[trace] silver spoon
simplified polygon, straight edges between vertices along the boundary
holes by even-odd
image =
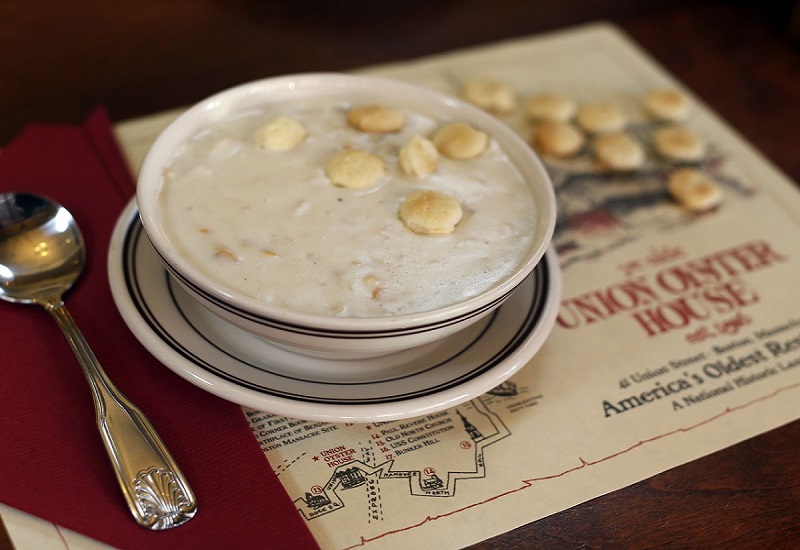
[[[12,302],[41,305],[56,320],[83,369],[93,394],[98,428],[130,510],[137,522],[148,529],[161,530],[181,525],[193,517],[197,506],[195,497],[184,476],[150,422],[140,410],[116,388],[104,371],[64,305],[62,295],[78,279],[85,262],[85,246],[76,222],[64,207],[44,197],[26,193],[0,193],[0,298]]]

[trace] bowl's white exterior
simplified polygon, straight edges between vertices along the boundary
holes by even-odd
[[[437,328],[403,334],[378,335],[360,334],[344,334],[333,336],[311,335],[296,331],[262,325],[247,318],[220,307],[205,296],[197,293],[191,288],[182,285],[190,295],[218,316],[235,325],[267,339],[276,345],[298,353],[326,359],[353,360],[389,354],[429,343],[451,335],[466,328],[493,311],[496,305],[468,318]]]
[[[544,254],[550,243],[555,225],[556,209],[554,193],[546,171],[531,149],[513,130],[498,119],[469,104],[442,93],[399,81],[370,77],[323,73],[294,75],[261,80],[226,90],[199,103],[181,115],[159,135],[146,156],[141,168],[137,186],[137,203],[145,231],[169,270],[192,295],[216,314],[234,324],[296,351],[322,357],[348,359],[386,354],[437,340],[465,328],[493,310],[527,277]],[[388,104],[444,119],[468,122],[488,133],[497,141],[530,185],[537,209],[534,243],[521,265],[506,279],[481,294],[451,306],[421,313],[373,318],[338,318],[304,313],[258,303],[211,280],[174,250],[163,227],[158,201],[163,169],[178,146],[192,134],[233,112],[263,104],[322,96],[339,98],[343,100]]]

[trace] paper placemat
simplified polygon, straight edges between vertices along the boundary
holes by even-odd
[[[523,99],[539,92],[560,92],[580,103],[602,100],[617,103],[630,116],[630,131],[649,147],[646,167],[633,175],[608,174],[598,170],[589,157],[546,163],[558,194],[559,224],[554,241],[562,266],[564,292],[557,326],[539,354],[504,386],[456,408],[432,416],[397,422],[347,425],[305,422],[248,410],[254,435],[320,544],[326,548],[455,547],[477,542],[623,487],[795,420],[800,414],[800,242],[794,238],[800,224],[800,196],[795,187],[698,100],[686,124],[710,145],[700,168],[721,184],[725,201],[719,209],[699,215],[682,210],[667,194],[664,181],[677,166],[659,159],[650,148],[655,125],[642,114],[641,97],[648,89],[670,87],[686,90],[612,26],[594,25],[573,30],[364,70],[368,74],[397,78],[456,93],[460,84],[483,76],[510,84]],[[118,125],[118,133],[132,166],[137,168],[154,136],[179,113],[172,112]],[[532,130],[521,110],[506,120],[528,140]],[[16,526],[8,527],[16,542]]]

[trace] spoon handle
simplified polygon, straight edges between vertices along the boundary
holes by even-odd
[[[154,530],[162,530],[181,525],[193,517],[197,507],[196,499],[188,483],[163,442],[141,410],[137,407],[111,382],[63,303],[59,302],[45,307],[58,323],[82,367],[91,388],[94,400],[98,428],[130,510],[137,522],[143,527]]]

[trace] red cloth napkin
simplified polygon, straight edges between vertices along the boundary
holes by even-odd
[[[116,144],[106,112],[100,108],[81,127],[32,125],[0,152],[0,191],[26,191],[49,196],[69,209],[80,226],[88,247],[87,270],[65,298],[68,308],[114,383],[145,412],[185,473],[198,499],[198,513],[187,525],[155,533],[138,526],[129,513],[96,428],[90,390],[80,368],[54,321],[41,308],[0,302],[0,501],[119,548],[309,548],[317,545],[251,433],[241,408],[207,393],[186,382],[155,360],[130,333],[114,305],[106,273],[106,257],[112,229],[125,204],[134,194],[135,185]]]

